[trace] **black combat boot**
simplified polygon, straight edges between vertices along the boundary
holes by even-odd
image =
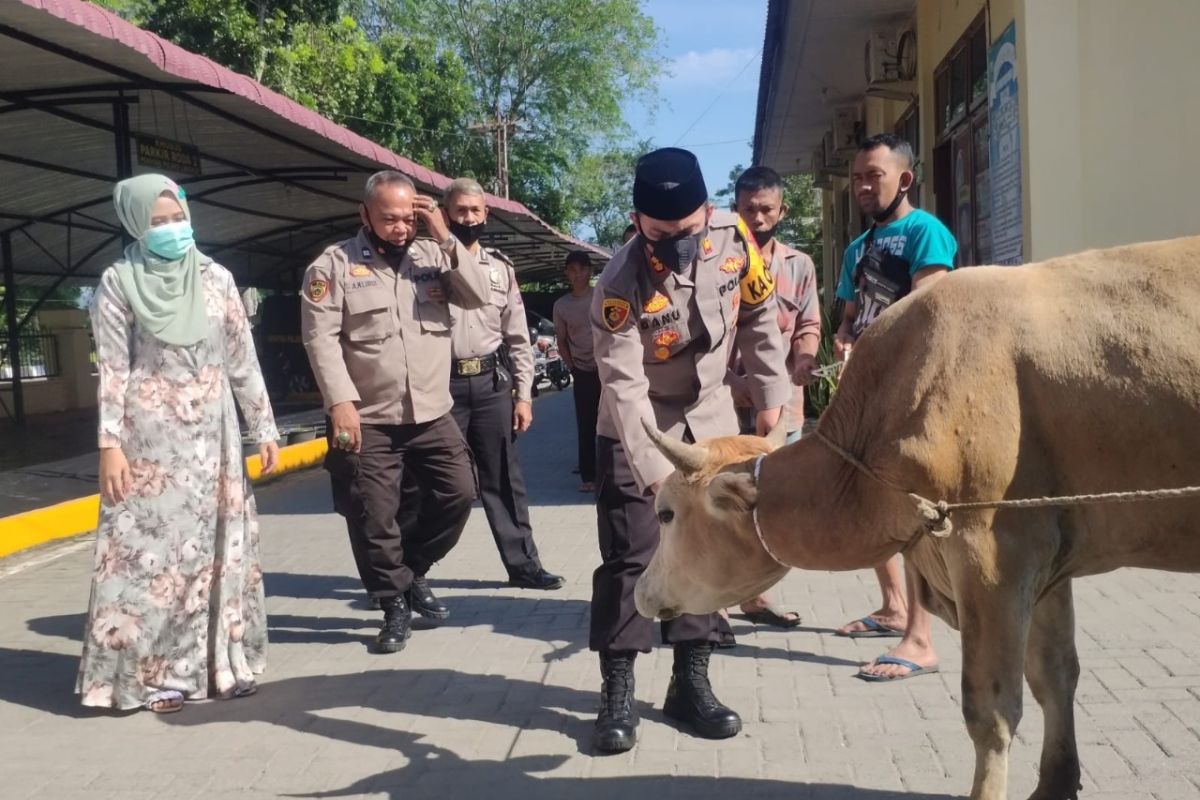
[[[704,738],[717,739],[733,737],[740,732],[742,725],[739,715],[721,703],[714,695],[708,676],[709,661],[714,647],[714,643],[697,641],[674,644],[674,661],[673,672],[663,709],[665,715],[691,727],[696,734]]]
[[[381,598],[381,606],[385,615],[383,625],[376,639],[376,653],[394,653],[404,649],[407,640],[411,634],[411,610],[403,593],[392,597]]]
[[[414,576],[409,590],[406,595],[412,611],[424,617],[439,620],[446,619],[450,614],[450,610],[432,591],[424,576]]]
[[[614,651],[600,653],[601,672],[603,679],[600,710],[594,726],[592,742],[595,749],[603,753],[617,753],[630,750],[635,744],[638,719],[634,703],[634,663],[636,651]]]

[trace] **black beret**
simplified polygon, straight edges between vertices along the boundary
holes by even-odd
[[[662,148],[643,155],[637,162],[634,179],[633,202],[635,210],[650,217],[666,221],[680,220],[693,213],[707,202],[708,194],[700,167],[694,153],[678,148]]]

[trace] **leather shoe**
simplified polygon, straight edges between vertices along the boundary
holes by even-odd
[[[561,588],[565,582],[563,577],[550,573],[541,567],[535,569],[517,573],[510,573],[508,583],[513,587],[539,590],[555,590]]]
[[[439,620],[446,619],[450,614],[450,610],[432,591],[424,576],[414,576],[411,586],[407,593],[407,598],[412,611],[424,617]]]

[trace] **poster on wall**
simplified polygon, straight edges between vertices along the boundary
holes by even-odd
[[[1019,264],[1023,262],[1023,235],[1020,132],[1016,38],[1015,20],[995,41],[989,52],[989,169],[991,224],[991,262],[995,264]]]

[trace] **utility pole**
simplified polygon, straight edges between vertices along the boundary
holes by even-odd
[[[509,138],[518,132],[519,128],[526,121],[507,119],[497,106],[493,118],[486,122],[470,126],[468,130],[484,132],[493,137],[496,160],[496,167],[495,192],[505,199],[509,199]]]

